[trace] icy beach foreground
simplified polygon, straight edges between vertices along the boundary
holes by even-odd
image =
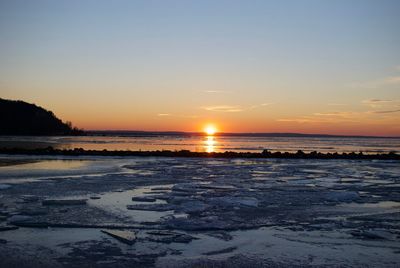
[[[398,267],[400,263],[399,229],[400,225],[400,170],[398,161],[382,160],[255,159],[157,158],[80,156],[1,156],[6,164],[0,167],[0,266],[39,267],[85,267],[89,266],[108,267],[311,267]]]

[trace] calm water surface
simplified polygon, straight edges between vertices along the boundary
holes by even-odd
[[[160,150],[187,150],[201,152],[222,152],[226,151],[247,152],[259,152],[264,149],[268,149],[272,151],[284,151],[293,152],[299,150],[308,151],[331,152],[341,152],[362,151],[367,153],[386,152],[393,151],[400,152],[400,138],[366,138],[344,137],[284,137],[220,136],[197,136],[167,135],[164,136],[95,136],[53,137],[28,137],[6,136],[0,137],[0,147],[37,148],[41,148],[52,146],[55,148],[65,149],[82,148],[88,150],[141,150],[145,151]]]

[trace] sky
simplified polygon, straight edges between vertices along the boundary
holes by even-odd
[[[42,1],[0,0],[0,98],[25,100],[51,110],[64,121],[71,121],[75,126],[86,129],[177,131],[199,131],[208,123],[213,123],[220,132],[288,132],[363,135],[400,136],[400,1],[337,0],[271,1],[204,0],[200,1],[147,0],[111,1],[94,0]]]

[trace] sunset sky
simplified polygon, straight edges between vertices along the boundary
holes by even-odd
[[[155,130],[199,131],[208,123],[213,123],[221,132],[288,132],[400,136],[400,1],[337,0],[333,1],[238,1],[232,0],[166,1],[102,1],[98,0],[78,1],[32,1],[0,0],[0,98],[18,99],[34,103],[52,111],[60,118],[84,129]]]

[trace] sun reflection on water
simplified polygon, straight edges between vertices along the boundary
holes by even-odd
[[[204,147],[206,152],[211,153],[211,152],[215,152],[216,144],[217,143],[214,136],[210,135],[208,136],[206,136],[206,138],[204,142]]]

